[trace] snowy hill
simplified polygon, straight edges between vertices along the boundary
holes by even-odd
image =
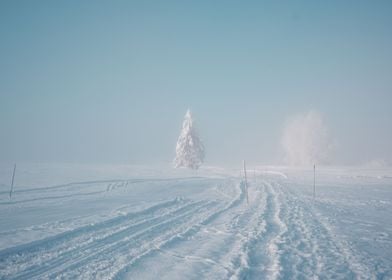
[[[392,276],[392,169],[321,168],[317,172],[316,200],[313,200],[313,170],[270,167],[259,167],[249,172],[249,205],[238,169],[203,168],[198,171],[177,170],[161,168],[121,166],[27,165],[18,166],[13,197],[9,199],[9,184],[12,167],[2,166],[0,177],[0,279],[178,279],[391,279]]]

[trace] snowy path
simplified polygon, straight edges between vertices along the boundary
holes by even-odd
[[[49,211],[58,208],[62,210],[72,202],[78,213],[83,212],[86,216],[71,216],[58,222],[48,215],[46,223],[22,227],[18,225],[12,229],[0,231],[3,247],[0,251],[0,279],[186,279],[380,279],[391,276],[388,263],[382,260],[375,266],[366,261],[366,254],[359,251],[328,223],[328,218],[312,200],[291,188],[291,182],[276,176],[262,176],[249,185],[249,205],[247,201],[244,187],[239,178],[206,178],[202,177],[155,180],[124,180],[85,182],[20,190],[13,201],[7,201],[5,192],[1,194],[0,205],[4,213],[29,213],[30,218],[38,217],[44,213],[41,207]],[[12,235],[21,236],[34,233],[25,241],[11,239]],[[15,244],[7,246],[5,238],[9,238]],[[127,205],[127,201],[132,201],[134,207]],[[102,215],[91,215],[99,210]],[[6,224],[11,222],[3,217]]]

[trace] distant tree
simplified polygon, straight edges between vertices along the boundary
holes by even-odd
[[[176,168],[183,167],[194,169],[198,169],[203,162],[204,158],[204,148],[203,144],[198,135],[195,129],[194,124],[190,110],[188,109],[185,115],[183,123],[181,132],[176,145],[176,156],[174,160],[174,164]]]
[[[314,164],[327,164],[330,160],[331,152],[333,152],[334,146],[334,141],[331,137],[321,114],[313,110],[306,113],[294,116],[287,121],[284,129],[281,142],[285,156],[285,162],[290,165],[306,165],[310,166]]]

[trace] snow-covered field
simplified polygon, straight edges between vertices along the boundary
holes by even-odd
[[[316,198],[312,196],[313,170],[278,167],[259,167],[248,171],[248,200],[239,169],[203,168],[196,172],[155,167],[62,165],[29,165],[17,166],[14,192],[10,201],[9,188],[12,166],[0,165],[0,279],[258,279],[392,279],[392,169],[318,168]]]

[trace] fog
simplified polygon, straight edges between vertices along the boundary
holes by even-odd
[[[239,166],[244,158],[252,164],[353,164],[386,165],[392,163],[392,85],[391,81],[392,69],[391,2],[354,4],[350,2],[333,1],[328,3],[260,1],[245,4],[235,1],[210,3],[206,1],[182,2],[147,2],[123,1],[94,3],[69,1],[54,2],[2,1],[0,7],[0,162],[57,162],[147,164],[159,163],[172,164],[183,117],[188,107],[192,109],[205,150],[205,164],[218,165],[228,164]]]

